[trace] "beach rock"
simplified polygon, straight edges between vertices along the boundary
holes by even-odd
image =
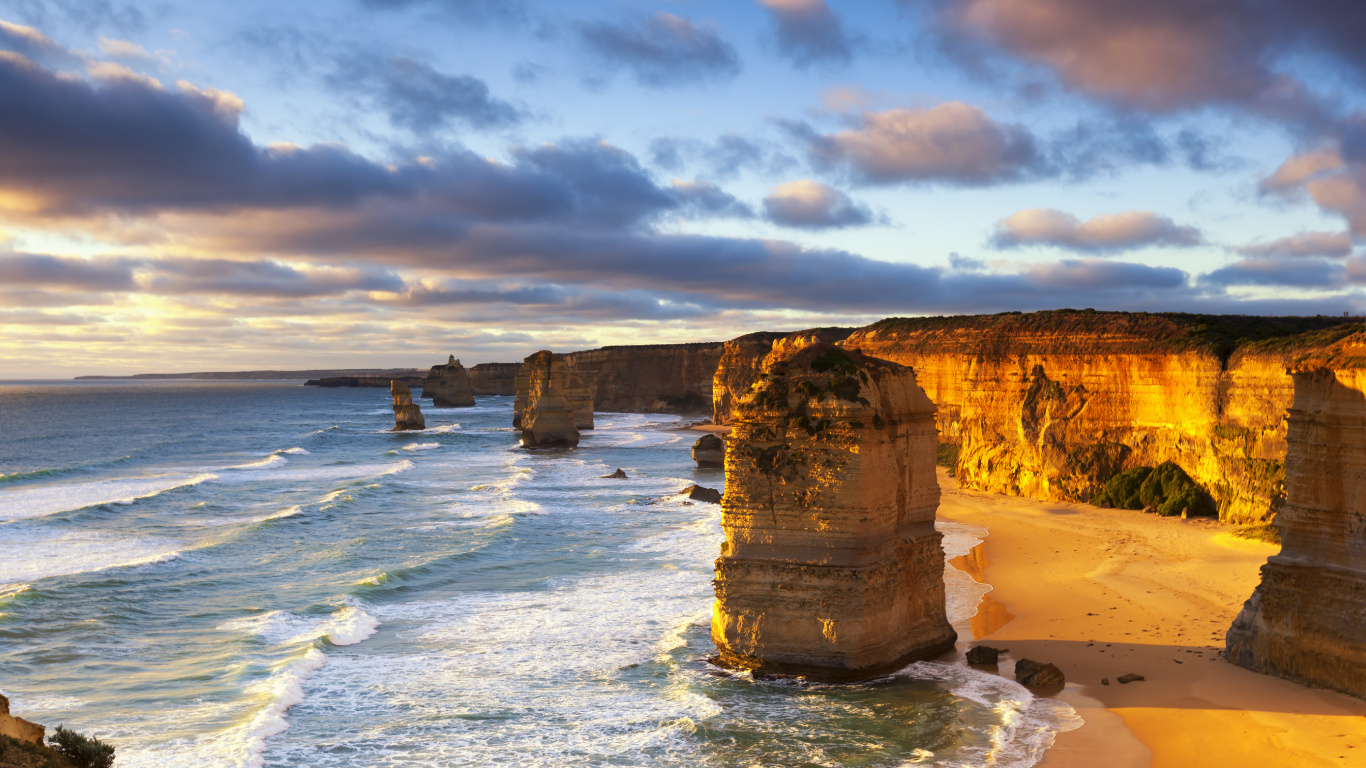
[[[701,437],[694,445],[692,449],[692,457],[699,467],[710,468],[724,468],[725,450],[725,441],[716,435],[710,433]]]
[[[969,664],[978,665],[993,665],[998,663],[999,655],[1003,652],[999,649],[987,646],[975,646],[967,651],[966,655],[966,659]]]
[[[1101,685],[1105,686],[1109,686],[1110,682],[1108,678],[1102,678],[1101,683]]]
[[[1065,686],[1065,677],[1059,668],[1050,663],[1042,663],[1029,659],[1021,659],[1016,662],[1015,669],[1015,678],[1020,684],[1033,688],[1055,688]]]
[[[1366,698],[1366,398],[1366,333],[1359,332],[1323,348],[1301,350],[1303,357],[1293,363],[1294,401],[1287,418],[1289,447],[1286,459],[1286,502],[1274,522],[1281,536],[1281,550],[1261,568],[1261,582],[1236,618],[1226,636],[1226,659],[1245,668]]]
[[[717,490],[694,484],[689,486],[680,493],[693,501],[715,504],[722,504],[722,494]]]
[[[44,744],[45,727],[10,714],[8,699],[0,694],[0,736],[7,736],[21,741],[39,745]]]
[[[852,680],[888,672],[914,660],[937,657],[954,649],[956,634],[946,619],[941,536],[933,526],[940,495],[935,473],[934,408],[907,367],[817,343],[772,366],[736,404],[728,450],[722,524],[726,538],[716,565],[712,638],[719,652],[711,661],[719,666],[752,671],[756,676],[797,675],[818,680]]]
[[[604,479],[628,479],[628,476],[623,469],[617,468],[614,473],[604,476],[600,476]]]
[[[514,396],[516,392],[516,377],[521,368],[523,363],[484,363],[473,366],[468,372],[471,390],[475,396]]]
[[[423,397],[432,398],[434,407],[470,407],[476,405],[468,372],[452,354],[446,365],[433,365],[423,385]]]
[[[570,412],[570,418],[576,430],[589,430],[594,428],[594,405],[592,392],[578,371],[571,370],[565,360],[565,356],[544,350],[526,358],[515,380],[516,392],[513,423],[514,428],[523,429],[523,416],[533,399],[532,388],[534,382],[541,382],[543,386],[550,387]]]
[[[421,430],[425,429],[425,421],[419,407],[412,402],[411,391],[407,383],[394,379],[390,384],[390,389],[393,400],[393,409],[395,416],[395,424],[394,431]]]
[[[1127,673],[1129,674],[1122,675],[1117,678],[1117,682],[1121,684],[1127,684],[1133,682],[1145,680],[1144,676],[1136,673]]]
[[[516,412],[514,424],[521,432],[521,444],[525,447],[573,447],[578,444],[580,436],[570,405],[564,393],[570,388],[569,380],[572,376],[557,357],[547,351],[541,351],[527,358],[518,377],[518,402],[522,406]]]

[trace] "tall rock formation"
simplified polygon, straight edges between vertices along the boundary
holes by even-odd
[[[1366,698],[1366,333],[1359,333],[1293,362],[1294,397],[1288,420],[1286,479],[1286,504],[1276,519],[1283,548],[1262,567],[1262,581],[1228,631],[1226,656],[1232,662],[1251,669]]]
[[[468,372],[452,354],[446,364],[433,365],[423,385],[423,396],[431,398],[435,407],[468,407],[476,405]]]
[[[703,343],[617,346],[565,354],[565,361],[570,369],[577,372],[592,390],[592,399],[597,412],[614,412],[706,413],[711,410],[713,376],[724,345],[720,342]]]
[[[473,394],[479,396],[514,396],[516,392],[515,381],[523,363],[484,363],[473,366],[469,371],[470,382]]]
[[[513,427],[521,429],[526,411],[534,401],[532,390],[535,382],[540,381],[552,382],[556,395],[564,400],[571,415],[571,419],[576,430],[590,430],[594,428],[594,402],[591,388],[585,382],[580,372],[570,368],[566,362],[565,355],[543,350],[526,358],[515,380],[516,394],[514,402]]]
[[[393,400],[393,409],[395,416],[395,424],[394,431],[419,430],[425,429],[425,421],[419,407],[412,402],[411,390],[407,384],[399,380],[393,380],[390,385],[390,389]]]
[[[586,389],[564,365],[562,357],[543,350],[527,358],[518,377],[518,392],[516,404],[514,427],[521,430],[521,442],[524,447],[573,447],[578,444],[580,436],[573,409],[566,393],[571,391],[577,394]],[[591,421],[591,402],[589,417]]]
[[[727,668],[752,670],[756,675],[790,674],[825,680],[855,679],[892,670],[914,660],[935,657],[952,649],[956,636],[946,619],[941,536],[933,527],[940,494],[935,475],[934,407],[908,367],[817,343],[772,366],[738,402],[726,460],[727,479],[722,522],[726,537],[716,567],[712,636],[719,652],[714,662]]]
[[[847,337],[855,329],[845,328],[821,328],[791,333],[760,332],[744,335],[725,343],[715,368],[711,387],[713,422],[718,425],[729,424],[733,407],[764,371],[774,362],[785,359],[805,347],[815,343],[835,343]]]
[[[1340,337],[1356,327],[1341,318],[1270,318],[1061,310],[1026,314],[888,319],[856,331],[838,344],[915,368],[920,385],[936,404],[940,441],[960,445],[955,473],[965,487],[1045,499],[1090,500],[1109,477],[1131,467],[1175,462],[1214,495],[1222,520],[1257,523],[1272,518],[1284,499],[1285,426],[1281,416],[1292,400],[1293,386],[1287,371],[1286,339],[1317,328]],[[771,362],[770,352],[740,350],[740,337],[723,358],[714,393],[718,424],[729,418],[725,390],[735,391]]]

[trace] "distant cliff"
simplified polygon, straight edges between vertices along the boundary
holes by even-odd
[[[592,350],[568,353],[564,357],[569,368],[580,374],[593,391],[594,409],[599,412],[707,413],[711,410],[713,377],[724,347],[722,342],[707,343],[613,346]]]
[[[915,368],[918,381],[936,405],[940,440],[960,446],[955,474],[968,487],[1040,498],[1089,500],[1109,477],[1129,467],[1175,461],[1213,494],[1223,519],[1244,522],[1265,521],[1284,501],[1285,415],[1294,394],[1287,367],[1298,334],[1314,331],[1340,337],[1361,325],[1341,318],[1285,318],[1101,312],[1062,310],[1026,314],[888,319],[851,333],[839,345]],[[769,353],[751,342],[748,359],[741,352],[742,337],[718,374],[714,401],[718,420],[726,418],[727,402],[753,382],[737,372],[761,370]],[[774,339],[773,345],[800,344],[810,331]]]
[[[485,363],[476,365],[469,369],[469,376],[473,394],[481,396],[515,396],[515,379],[523,363],[516,363]]]

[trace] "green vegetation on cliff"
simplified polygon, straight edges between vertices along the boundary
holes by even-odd
[[[1135,467],[1111,478],[1103,490],[1092,499],[1092,505],[1134,510],[1151,508],[1162,516],[1179,516],[1184,512],[1189,516],[1216,516],[1217,510],[1210,494],[1200,486],[1178,465],[1169,461],[1155,468]]]
[[[48,740],[52,748],[66,757],[79,768],[112,768],[114,761],[115,747],[92,736],[86,736],[58,725]]]

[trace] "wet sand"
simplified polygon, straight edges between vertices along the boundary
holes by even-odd
[[[964,640],[1010,649],[1009,661],[1024,657],[1056,664],[1067,675],[1067,688],[1056,697],[1071,703],[1086,722],[1078,730],[1061,733],[1041,764],[1045,768],[1188,768],[1336,766],[1366,766],[1366,702],[1245,670],[1222,660],[1224,633],[1259,580],[1259,568],[1279,547],[1230,537],[1231,527],[1204,520],[1183,520],[1062,502],[1046,502],[964,490],[941,470],[941,518],[988,527],[986,543],[953,563],[991,586]],[[1119,686],[1115,678],[1130,672],[1144,675],[1147,680]],[[1001,672],[1009,675],[1012,664],[1002,663]]]

